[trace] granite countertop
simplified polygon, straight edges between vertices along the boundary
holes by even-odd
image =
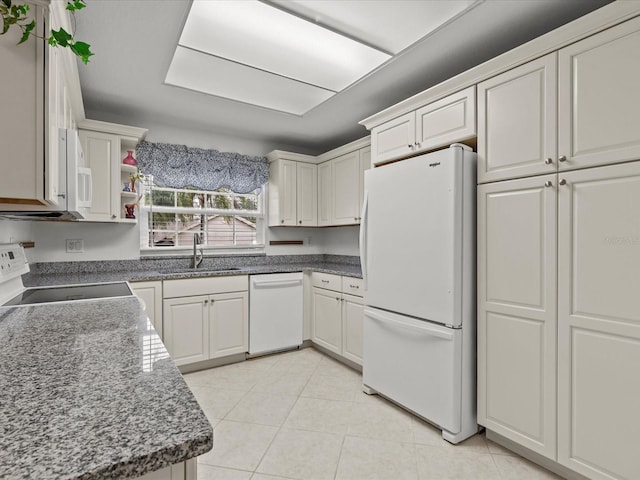
[[[301,262],[295,263],[269,264],[246,266],[234,266],[235,270],[229,270],[224,267],[201,267],[196,270],[178,267],[170,267],[154,270],[127,270],[60,273],[30,273],[23,276],[23,282],[26,287],[33,287],[49,285],[62,285],[124,281],[130,282],[179,279],[215,276],[246,275],[275,273],[296,272],[308,270],[353,277],[362,278],[360,265],[327,262],[317,263],[309,263]]]
[[[212,428],[135,297],[27,307],[0,307],[0,467],[0,477],[8,479],[75,479],[132,478],[197,456],[211,450],[213,442]]]

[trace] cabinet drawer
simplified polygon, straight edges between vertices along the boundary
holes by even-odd
[[[342,292],[342,280],[341,276],[337,275],[323,273],[317,272],[312,272],[312,285],[316,287]]]
[[[357,296],[362,297],[363,295],[364,286],[363,279],[352,277],[346,277],[346,276],[342,278],[342,292],[345,293]]]
[[[167,280],[163,282],[163,298],[168,298],[201,295],[242,291],[248,290],[248,275],[242,275],[240,276],[225,276],[185,279]]]

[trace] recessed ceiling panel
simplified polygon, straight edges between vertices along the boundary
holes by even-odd
[[[334,92],[296,81],[237,63],[178,46],[168,71],[165,81],[168,84],[202,92],[293,114],[301,115],[334,95]]]
[[[475,0],[396,0],[390,1],[370,0],[347,1],[343,0],[270,0],[285,9],[342,32],[347,32],[353,37],[395,55],[421,39],[479,2]]]
[[[390,55],[259,1],[251,0],[218,0],[214,1],[194,0],[193,4],[180,39],[179,44],[240,63],[337,92],[347,87],[389,59]]]

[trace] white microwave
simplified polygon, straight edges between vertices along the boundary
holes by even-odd
[[[69,129],[58,129],[58,172],[57,205],[50,205],[34,210],[28,209],[17,211],[1,211],[0,215],[7,218],[31,220],[76,220],[85,218],[92,201],[92,178],[90,168],[86,167],[83,151],[77,131]]]

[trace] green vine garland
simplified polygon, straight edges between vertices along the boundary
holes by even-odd
[[[25,3],[15,4],[10,0],[0,0],[0,15],[2,18],[2,30],[0,34],[5,34],[11,26],[15,25],[22,30],[22,35],[18,45],[27,41],[31,35],[38,38],[43,38],[35,34],[34,30],[36,26],[35,20],[29,21],[28,14],[30,7]],[[88,63],[89,59],[93,54],[90,50],[90,45],[84,42],[75,40],[73,36],[62,28],[58,30],[51,29],[50,36],[44,37],[50,46],[69,48],[75,55],[79,57],[84,64]],[[71,0],[66,3],[66,8],[72,15],[75,23],[75,12],[86,7],[85,0]]]

